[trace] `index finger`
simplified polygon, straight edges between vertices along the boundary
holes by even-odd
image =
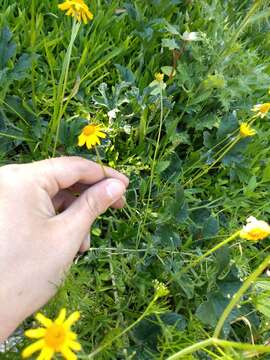
[[[36,179],[40,184],[48,193],[52,197],[56,195],[60,191],[58,190],[66,189],[77,183],[89,185],[95,184],[105,178],[114,178],[123,182],[127,188],[129,181],[127,177],[114,169],[100,165],[92,161],[79,157],[59,157],[40,161],[30,164],[25,165],[28,166],[32,166],[35,173]]]

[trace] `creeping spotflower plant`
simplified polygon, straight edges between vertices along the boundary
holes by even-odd
[[[264,239],[270,235],[270,227],[268,223],[264,221],[258,220],[255,217],[251,216],[247,219],[247,225],[244,226],[240,232],[240,237],[244,239],[251,240],[255,241]]]
[[[269,102],[267,103],[259,104],[255,105],[252,109],[253,112],[256,112],[256,116],[258,116],[262,118],[264,118],[266,116],[270,109],[270,104]]]
[[[41,351],[37,359],[44,360],[51,360],[54,355],[60,352],[66,360],[76,360],[77,357],[73,351],[81,351],[81,345],[76,341],[77,335],[69,328],[80,318],[80,313],[77,311],[73,313],[66,319],[66,309],[61,309],[61,310],[58,316],[54,321],[46,317],[40,313],[36,314],[36,319],[44,326],[39,328],[27,330],[25,334],[27,337],[38,340],[24,349],[22,353],[22,358],[27,358],[36,352]]]
[[[100,138],[106,138],[106,134],[102,131],[101,125],[90,124],[86,126],[85,126],[82,131],[78,138],[78,146],[82,147],[86,144],[86,148],[90,149],[96,145],[100,145]]]
[[[247,137],[254,136],[256,134],[256,130],[251,127],[248,123],[244,122],[242,124],[241,122],[240,129],[240,136],[243,137]]]
[[[86,24],[91,20],[93,19],[93,15],[83,0],[68,0],[58,6],[60,10],[64,11],[68,11],[66,13],[67,16],[71,16],[73,17],[79,22],[83,21]]]

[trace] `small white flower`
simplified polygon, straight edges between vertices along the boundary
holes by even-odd
[[[130,134],[131,132],[131,126],[126,124],[127,125],[124,125],[123,129],[126,134]]]
[[[114,119],[116,118],[118,112],[120,112],[120,110],[116,108],[114,109],[109,111],[107,114],[109,118],[109,122],[110,122]]]
[[[185,31],[182,36],[182,38],[183,40],[188,42],[193,41],[197,41],[201,40],[201,37],[199,32],[189,32]]]

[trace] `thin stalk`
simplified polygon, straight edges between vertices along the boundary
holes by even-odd
[[[97,161],[101,167],[102,169],[104,178],[107,178],[108,177],[106,173],[106,170],[103,163],[102,162],[99,152],[96,146],[94,146],[97,157]],[[123,200],[125,204],[125,208],[126,206],[132,214],[132,210],[129,205],[128,205],[124,196],[122,196],[122,200]],[[126,215],[130,220],[130,216],[124,208],[123,209],[123,213],[124,211]]]
[[[265,259],[257,268],[253,273],[252,272],[246,281],[245,281],[241,287],[233,297],[230,302],[225,309],[218,322],[216,328],[214,332],[214,337],[218,337],[220,333],[227,318],[235,306],[240,300],[241,298],[247,290],[260,274],[269,266],[270,262],[270,255],[265,258]],[[270,346],[269,348],[269,353],[270,351]]]
[[[213,339],[211,338],[206,340],[205,340],[192,345],[182,350],[167,358],[167,360],[175,360],[180,358],[188,354],[190,354],[198,350],[209,346],[213,344]]]
[[[200,163],[202,159],[199,159],[191,166],[185,170],[183,171],[183,175],[185,175],[191,171]],[[214,149],[218,147],[226,141],[228,140],[228,137],[223,138],[220,142],[216,144],[210,149],[209,150],[213,151]],[[246,121],[251,126],[258,117],[258,115],[254,115]],[[219,149],[215,155],[216,156],[223,152],[226,148],[228,145],[229,144],[225,144],[221,149]],[[232,132],[230,136],[236,136],[239,131],[239,127]]]
[[[163,103],[163,94],[161,86],[160,87],[160,119],[158,133],[154,155],[152,163],[150,178],[149,189],[146,207],[144,219],[143,220],[140,227],[143,228],[146,222],[147,217],[148,215],[148,211],[150,203],[151,196],[152,190],[153,185],[154,173],[156,166],[156,161],[158,153],[160,143],[161,133],[162,129],[164,112]],[[139,242],[141,237],[141,232],[140,232],[138,237],[138,241],[136,242]]]
[[[151,308],[156,301],[157,299],[155,296],[153,299],[147,307],[143,314],[134,322],[125,329],[122,332],[111,339],[110,339],[86,357],[86,359],[91,359],[106,348],[106,347],[110,346],[113,342],[127,333],[133,328],[142,320],[143,320],[145,316],[146,316],[150,313],[151,309]]]
[[[212,248],[204,254],[202,255],[194,261],[189,264],[189,265],[182,269],[180,273],[184,273],[188,271],[190,269],[197,265],[203,260],[216,251],[220,248],[227,244],[236,238],[237,238],[240,232],[241,231],[237,231],[231,236],[227,238],[220,243],[216,245],[216,246]]]
[[[34,53],[34,49],[36,41],[36,27],[35,23],[36,5],[36,0],[32,0],[31,5],[31,41],[30,39],[31,51],[33,55]],[[32,95],[33,105],[36,110],[36,100],[35,81],[35,66],[33,63],[31,71],[31,79],[32,91]]]
[[[235,140],[231,142],[228,146],[218,158],[208,167],[204,170],[200,172],[193,178],[187,181],[184,185],[185,186],[189,184],[190,183],[192,183],[200,178],[204,175],[206,174],[228,153],[240,139],[240,136],[238,136]]]
[[[49,129],[48,140],[46,144],[46,148],[49,144],[54,134],[55,134],[54,146],[53,147],[52,155],[54,158],[55,154],[59,136],[60,124],[62,113],[63,105],[67,83],[72,51],[72,49],[80,27],[80,23],[74,19],[72,29],[70,41],[68,47],[63,63],[57,92],[57,96],[55,100],[54,113],[50,125]]]
[[[261,345],[254,345],[247,343],[240,343],[229,341],[223,340],[213,337],[212,338],[202,341],[196,344],[194,344],[182,350],[167,358],[167,360],[176,360],[181,358],[186,355],[191,354],[198,350],[203,349],[209,346],[220,346],[226,348],[233,348],[237,349],[242,350],[256,351],[262,353],[270,353],[270,348],[269,346]]]

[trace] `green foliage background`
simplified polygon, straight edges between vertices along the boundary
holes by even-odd
[[[166,303],[158,301],[154,311],[130,331],[116,340],[96,356],[101,359],[165,359],[185,347],[211,336],[223,310],[244,280],[263,260],[270,246],[269,239],[258,244],[238,239],[222,248],[184,274],[181,269],[240,228],[250,215],[270,221],[269,191],[270,171],[269,118],[257,119],[254,125],[258,135],[240,141],[225,154],[223,149],[235,139],[240,123],[250,118],[252,105],[269,101],[270,73],[269,58],[270,38],[269,1],[210,0],[194,1],[183,0],[113,1],[92,0],[88,5],[94,14],[94,22],[81,27],[73,48],[66,94],[71,98],[61,122],[57,156],[77,155],[96,160],[96,152],[77,148],[77,137],[90,113],[92,121],[104,123],[108,130],[108,139],[98,148],[103,161],[127,174],[131,178],[127,196],[128,207],[120,211],[109,211],[97,220],[92,230],[92,248],[86,255],[78,257],[65,284],[44,311],[49,316],[54,317],[62,306],[82,312],[82,318],[76,329],[84,350],[80,357],[85,359],[95,349],[107,342],[139,318],[154,296],[153,279],[166,283],[170,291]],[[70,36],[72,21],[57,9],[57,1],[1,0],[0,12],[0,164],[38,160],[51,155],[53,145],[44,140],[54,109],[54,97]],[[256,281],[242,300],[241,305],[233,310],[223,329],[223,337],[233,341],[260,344],[268,343],[270,334],[269,309],[270,290],[269,277],[266,271]],[[258,356],[226,348],[213,347],[194,353],[185,359],[242,359]],[[156,72],[170,73],[167,67],[175,66],[175,76],[165,76],[166,88],[161,99],[150,86]],[[184,43],[180,35],[187,31],[201,31],[202,41]],[[18,359],[18,346],[2,354],[1,359]],[[110,123],[107,112],[116,108],[120,111]],[[23,326],[29,328],[33,319],[28,319]],[[264,359],[270,359],[270,355],[260,355]],[[27,343],[23,339],[19,349]],[[214,161],[224,153],[220,161]]]

